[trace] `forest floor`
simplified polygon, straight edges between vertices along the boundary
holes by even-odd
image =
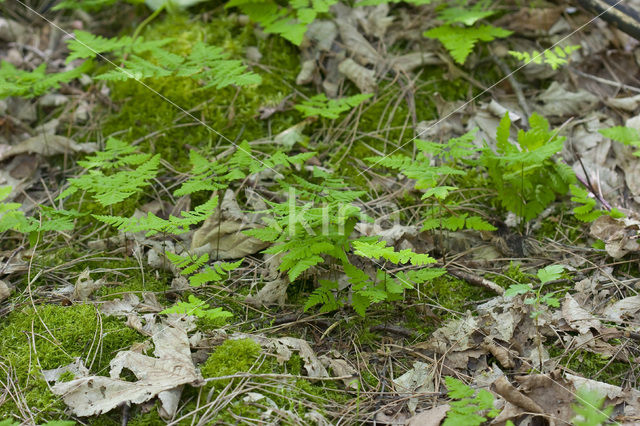
[[[0,7],[0,425],[317,424],[439,425],[640,424],[640,392],[637,379],[640,335],[640,42],[570,2],[460,1],[367,1],[351,5],[328,1],[173,1],[71,1],[5,0]],[[640,12],[640,1],[624,4]]]

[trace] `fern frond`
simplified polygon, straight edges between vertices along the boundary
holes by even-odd
[[[229,272],[230,272],[238,268],[243,261],[243,258],[235,262],[218,262],[211,266],[207,266],[204,270],[193,275],[189,278],[190,286],[200,286],[212,282],[218,282],[229,277]]]
[[[404,264],[409,262],[415,266],[435,263],[437,261],[427,254],[418,254],[408,249],[404,249],[400,251],[395,251],[393,247],[387,247],[385,241],[380,241],[373,243],[357,240],[351,242],[354,249],[354,254],[371,259],[377,259],[382,258],[397,264]]]
[[[57,73],[46,73],[46,64],[44,63],[32,71],[27,71],[21,70],[5,60],[0,63],[0,99],[12,96],[27,98],[32,98],[48,92],[53,89],[59,88],[60,84],[69,82],[81,76],[82,74],[87,72],[92,65],[90,62],[86,62],[79,66],[71,70]]]
[[[447,24],[439,27],[434,28],[425,32],[424,36],[439,40],[449,52],[454,60],[462,66],[478,41],[491,41],[497,38],[505,38],[513,33],[507,30],[490,25],[482,25],[478,27],[460,27]]]
[[[96,219],[112,226],[123,232],[145,232],[147,237],[160,233],[166,233],[178,235],[189,231],[189,227],[205,220],[215,211],[218,203],[218,197],[216,196],[195,208],[192,212],[181,212],[181,217],[170,216],[168,220],[163,219],[150,212],[144,217],[137,217],[128,218],[116,216],[100,215],[91,215]]]
[[[374,95],[370,94],[360,94],[344,98],[334,99],[327,99],[326,94],[320,94],[310,98],[295,106],[295,109],[303,113],[304,117],[319,116],[330,119],[335,119],[339,118],[340,114],[360,105],[360,104]]]
[[[160,312],[160,314],[179,314],[190,315],[211,320],[219,320],[228,318],[233,316],[233,314],[227,311],[225,311],[220,307],[212,309],[208,309],[210,305],[192,295],[189,295],[188,302],[180,302],[173,306]]]
[[[567,63],[571,54],[582,47],[578,45],[570,45],[563,48],[557,45],[553,50],[546,50],[541,53],[535,49],[531,53],[518,51],[509,51],[509,53],[517,59],[525,63],[544,64],[549,65],[554,70]]]

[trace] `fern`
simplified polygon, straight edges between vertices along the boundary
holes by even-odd
[[[298,111],[302,112],[305,117],[315,116],[319,116],[330,119],[337,119],[340,114],[353,108],[359,105],[366,100],[373,96],[372,94],[360,94],[344,98],[336,99],[327,99],[326,94],[319,94],[295,106]]]
[[[570,189],[572,194],[571,201],[578,203],[579,205],[573,209],[574,216],[579,220],[585,222],[592,222],[603,214],[606,214],[614,218],[624,217],[624,214],[614,207],[610,211],[604,210],[596,209],[597,202],[589,191],[576,185],[572,185]]]
[[[173,306],[160,312],[160,314],[179,314],[190,315],[209,320],[223,320],[233,316],[233,314],[219,307],[212,309],[208,309],[210,305],[192,295],[189,295],[188,302],[180,302]]]
[[[54,10],[61,10],[68,9],[75,10],[79,9],[91,12],[99,10],[116,4],[119,0],[62,0],[51,9]],[[135,4],[142,4],[146,0],[124,0],[128,3]]]
[[[219,47],[207,45],[202,42],[198,42],[193,45],[188,56],[182,57],[162,48],[174,40],[168,39],[146,41],[141,37],[134,39],[128,36],[108,39],[82,31],[76,31],[74,39],[68,41],[68,47],[71,53],[67,58],[67,62],[77,59],[86,58],[93,58],[98,54],[114,54],[121,64],[119,68],[110,70],[96,76],[97,80],[122,81],[130,79],[142,80],[147,78],[178,77],[186,77],[205,81],[203,88],[214,87],[218,89],[232,85],[243,86],[261,83],[261,78],[256,74],[247,71],[241,61],[229,59],[229,55]]]
[[[177,217],[170,215],[169,219],[163,219],[150,212],[144,217],[135,218],[137,217],[128,218],[116,216],[102,215],[91,215],[96,219],[112,226],[123,232],[145,232],[147,237],[160,233],[164,233],[178,235],[188,232],[191,226],[202,222],[214,212],[218,204],[218,197],[216,196],[208,201],[200,205],[190,212],[185,211],[181,212],[181,217]]]
[[[141,191],[157,174],[160,161],[160,155],[134,153],[134,148],[119,140],[111,138],[107,141],[105,150],[97,153],[78,163],[87,169],[88,173],[68,180],[69,187],[59,195],[58,199],[64,198],[75,193],[79,190],[83,190],[93,194],[93,198],[99,203],[104,206],[116,204]],[[115,171],[114,169],[132,166],[138,166],[132,169]]]
[[[553,49],[546,50],[541,53],[535,49],[531,53],[516,51],[509,51],[509,53],[517,59],[525,63],[544,64],[549,65],[554,70],[568,63],[571,53],[581,48],[579,45],[569,45],[564,48],[557,46]]]
[[[338,283],[334,281],[324,280],[319,281],[320,286],[311,294],[305,303],[304,308],[304,312],[317,305],[322,305],[318,312],[323,313],[330,312],[338,309],[343,306],[343,302],[337,299],[334,293],[339,289]]]
[[[10,230],[14,230],[22,232],[28,226],[28,222],[24,214],[21,210],[17,210],[21,207],[21,203],[7,202],[2,201],[8,198],[12,191],[12,187],[8,186],[0,187],[0,232],[4,232]]]
[[[480,160],[487,170],[491,181],[498,193],[498,199],[504,208],[528,220],[534,218],[559,196],[568,193],[569,185],[575,182],[575,175],[569,166],[550,158],[562,149],[565,137],[559,137],[556,132],[550,130],[548,121],[534,112],[530,119],[531,130],[527,131],[519,130],[516,144],[509,141],[509,130],[511,123],[508,113],[503,117],[497,129],[497,154],[486,146]]]
[[[329,7],[337,2],[337,0],[296,0],[289,2],[289,8],[280,7],[276,1],[272,0],[229,0],[225,6],[227,8],[235,7],[240,9],[242,13],[248,15],[252,21],[259,23],[267,34],[277,34],[296,45],[301,44],[308,25],[315,20],[318,15],[329,12]]]
[[[598,131],[604,136],[620,143],[638,148],[640,148],[640,133],[637,129],[629,127],[621,126],[617,126],[606,129],[602,129]],[[640,150],[639,150],[635,152],[634,151],[634,155],[640,157]]]
[[[471,27],[479,20],[494,15],[496,11],[486,10],[486,2],[479,2],[471,8],[447,7],[437,17],[444,22],[444,25],[426,31],[423,35],[427,37],[439,40],[449,52],[455,61],[462,65],[478,41],[491,41],[497,38],[503,38],[509,36],[513,32],[490,25],[485,24],[478,27]]]
[[[355,254],[371,259],[377,259],[382,258],[396,264],[403,264],[410,263],[415,266],[420,266],[435,263],[436,261],[427,254],[419,254],[407,249],[396,252],[393,247],[387,247],[385,241],[380,241],[373,243],[360,240],[355,240],[352,244]]]
[[[172,264],[177,268],[181,270],[181,275],[190,275],[189,280],[191,286],[198,287],[210,282],[219,282],[228,277],[230,272],[238,268],[244,259],[234,262],[216,262],[213,266],[207,265],[210,256],[206,253],[200,256],[192,256],[188,255],[182,256],[170,252],[166,252],[167,257]],[[195,272],[201,269],[199,272]]]
[[[449,52],[454,60],[462,66],[478,41],[491,41],[497,38],[505,38],[512,34],[512,32],[501,28],[485,24],[478,27],[462,27],[449,25],[445,25],[431,29],[425,32],[424,36],[435,39],[438,39]]]
[[[301,165],[316,154],[314,152],[304,153],[290,156],[278,150],[263,162],[256,159],[251,147],[246,140],[238,145],[234,154],[227,160],[223,162],[211,161],[194,150],[190,151],[190,161],[192,168],[190,173],[191,177],[174,192],[174,196],[181,196],[200,191],[213,191],[225,188],[232,181],[243,179],[250,175],[258,173],[266,169],[274,169],[281,167],[287,169],[294,165]]]
[[[57,73],[46,73],[46,63],[42,64],[32,71],[26,71],[18,69],[9,62],[2,61],[0,65],[0,99],[12,96],[27,98],[31,98],[36,97],[48,92],[53,89],[57,89],[62,83],[68,83],[86,73],[91,66],[91,63],[87,62],[71,70]]]
[[[452,377],[446,376],[445,381],[448,391],[448,396],[455,400],[449,403],[450,407],[442,426],[475,426],[483,424],[489,418],[494,418],[499,414],[500,410],[494,408],[493,404],[494,400],[493,396],[489,391],[482,389],[475,391],[459,380]]]

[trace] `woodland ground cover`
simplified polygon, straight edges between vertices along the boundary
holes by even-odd
[[[330,0],[292,1],[8,1],[0,2],[0,127],[0,425],[29,424],[422,424],[634,424],[640,420],[640,395],[636,381],[640,314],[638,252],[640,187],[639,42],[574,4],[430,0],[337,2]]]

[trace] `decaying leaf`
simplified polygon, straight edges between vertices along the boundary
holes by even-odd
[[[590,231],[591,235],[604,241],[607,254],[616,259],[620,258],[628,253],[640,250],[640,246],[638,236],[640,232],[640,221],[630,218],[624,218],[616,219],[604,214],[591,223]]]
[[[90,295],[97,290],[103,286],[106,282],[104,278],[96,280],[91,279],[90,274],[89,268],[87,268],[79,275],[73,290],[72,299],[78,301],[84,301],[88,300]]]
[[[413,363],[413,368],[394,380],[395,390],[400,396],[409,396],[417,394],[421,394],[430,393],[435,391],[435,385],[434,381],[435,371],[433,366],[422,362],[417,361]],[[409,398],[408,407],[411,413],[415,413],[418,401],[416,397]]]
[[[186,329],[165,323],[152,325],[152,337],[155,347],[155,358],[128,350],[119,352],[111,362],[110,377],[98,376],[81,377],[67,382],[56,383],[52,388],[53,393],[60,395],[75,415],[83,417],[105,413],[123,404],[141,404],[157,396],[161,403],[159,411],[164,418],[170,418],[175,414],[178,404],[181,386],[187,384],[198,386],[202,384],[202,377],[193,364]],[[129,369],[139,380],[134,382],[119,379],[123,369]]]
[[[581,307],[575,299],[571,295],[567,293],[562,306],[562,310],[563,318],[566,320],[570,327],[582,334],[586,334],[592,328],[598,331],[601,327],[601,323],[598,319]]]
[[[69,138],[57,135],[40,134],[23,141],[11,147],[0,155],[0,161],[3,161],[14,156],[25,153],[33,153],[48,156],[56,155],[66,153],[82,152],[87,153],[95,152],[98,148],[97,143],[82,143],[80,144]]]
[[[235,199],[235,193],[231,190],[227,190],[221,204],[215,212],[205,220],[203,224],[193,235],[191,248],[199,253],[207,252],[215,259],[238,259],[257,252],[265,248],[270,244],[246,235],[241,231],[260,227],[257,215],[249,215],[242,212]]]
[[[5,281],[1,280],[0,281],[0,302],[1,302],[6,299],[10,296],[13,290],[13,288],[8,285]]]
[[[341,62],[338,67],[339,72],[344,75],[355,84],[362,93],[370,93],[374,92],[376,86],[375,71],[358,64],[349,58]]]
[[[586,91],[581,89],[575,92],[568,91],[565,86],[553,81],[549,88],[538,96],[537,100],[542,103],[537,109],[539,113],[546,117],[555,116],[559,116],[576,115],[581,114],[588,110],[592,109],[599,100],[595,95]]]

